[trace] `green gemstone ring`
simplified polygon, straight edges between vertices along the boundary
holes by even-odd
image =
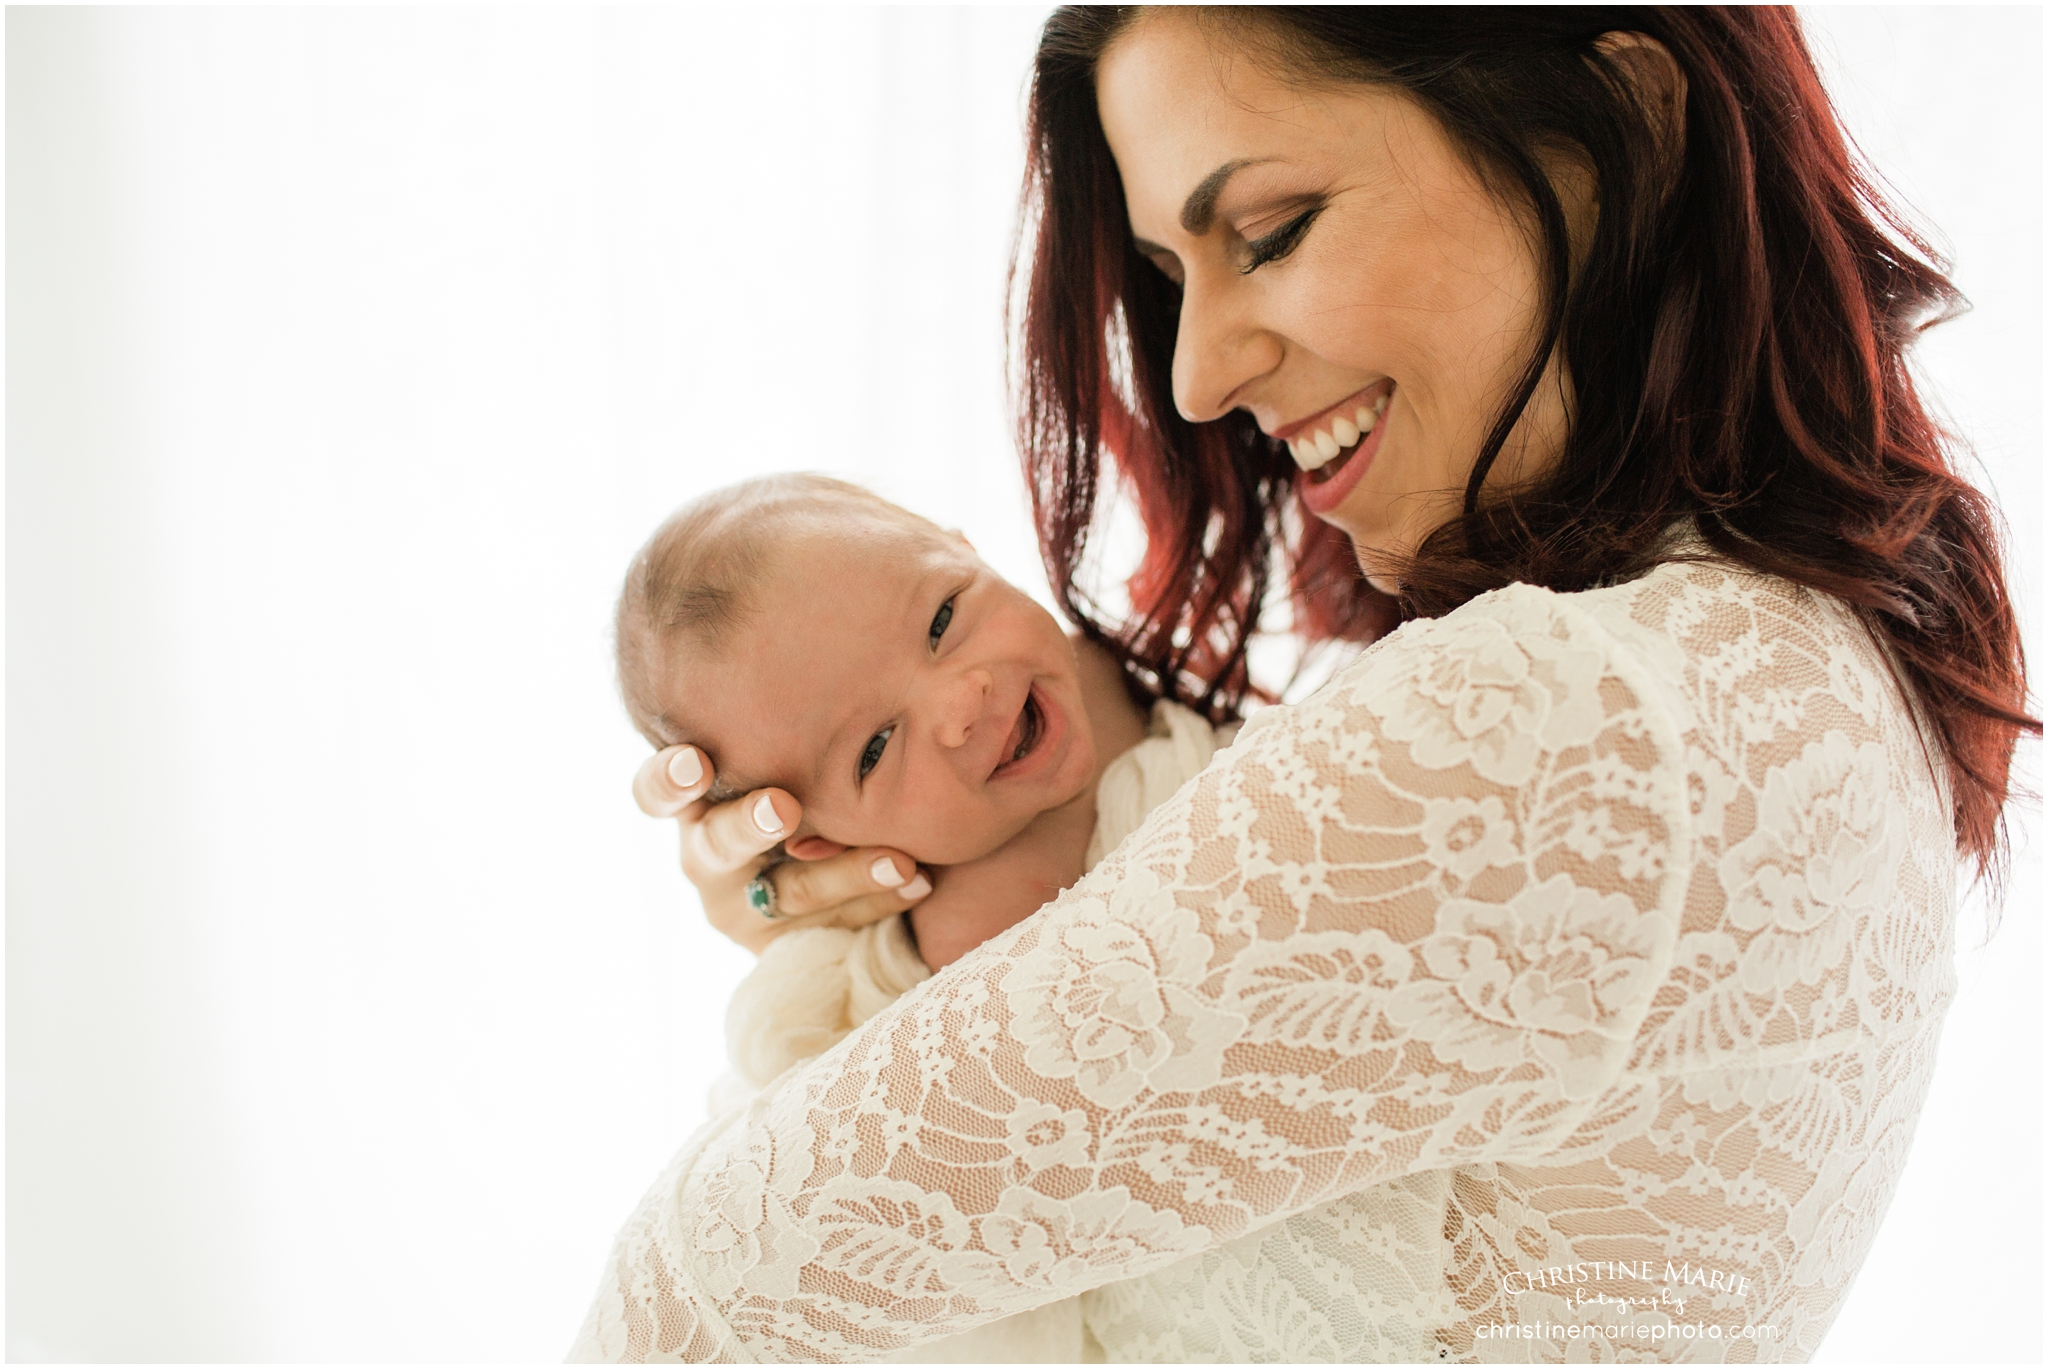
[[[781,915],[778,910],[775,888],[765,872],[750,881],[744,888],[749,906],[765,920],[778,920]]]

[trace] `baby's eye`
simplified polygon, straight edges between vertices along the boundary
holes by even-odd
[[[880,761],[894,729],[891,725],[869,739],[860,757],[858,768],[858,778],[864,779]]]
[[[940,608],[931,623],[928,635],[928,642],[931,649],[936,650],[953,617],[955,599],[949,598]]]

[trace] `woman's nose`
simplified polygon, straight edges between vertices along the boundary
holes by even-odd
[[[977,723],[985,716],[988,698],[993,688],[992,674],[983,668],[968,668],[939,681],[934,702],[937,723],[936,738],[943,747],[956,748],[965,745]]]
[[[1201,271],[1191,275],[1184,289],[1172,369],[1174,397],[1179,413],[1190,422],[1204,422],[1219,418],[1236,406],[1245,386],[1279,366],[1284,350],[1278,337],[1262,326],[1253,314],[1256,293],[1231,271],[1229,280],[1216,280],[1211,272]]]

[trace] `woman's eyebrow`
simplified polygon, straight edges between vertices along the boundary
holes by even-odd
[[[1215,168],[1188,195],[1180,212],[1179,221],[1182,228],[1192,236],[1198,237],[1206,233],[1213,224],[1217,202],[1227,182],[1238,171],[1246,167],[1276,160],[1270,157],[1233,159]],[[1140,253],[1146,255],[1172,255],[1170,250],[1133,233],[1133,244]]]
[[[1213,221],[1217,202],[1226,183],[1238,171],[1246,167],[1276,160],[1272,157],[1232,159],[1215,168],[1198,184],[1185,200],[1179,218],[1182,228],[1192,236],[1200,236],[1207,232]]]

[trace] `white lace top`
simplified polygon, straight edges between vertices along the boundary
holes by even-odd
[[[727,1045],[735,1070],[713,1088],[712,1114],[743,1104],[794,1065],[819,1054],[931,975],[916,950],[905,916],[854,929],[810,928],[788,931],[769,944],[735,992],[727,1013]],[[1198,775],[1239,729],[1236,722],[1219,729],[1177,702],[1159,701],[1152,709],[1146,738],[1108,762],[1096,786],[1096,815],[1082,865],[1089,869],[1136,830],[1148,814]],[[1073,1296],[890,1353],[889,1362],[959,1363],[1081,1362],[1090,1352],[1080,1299]]]
[[[1260,711],[1226,752],[1051,906],[929,980],[684,1148],[622,1231],[574,1356],[616,1359],[869,1359],[1076,1294],[1107,1357],[1134,1360],[1799,1359],[1812,1353],[1864,1256],[1900,1173],[1952,987],[1953,834],[1945,784],[1871,638],[1834,600],[1714,564],[1671,563],[1635,583],[1568,596],[1516,585],[1390,635],[1303,704]]]

